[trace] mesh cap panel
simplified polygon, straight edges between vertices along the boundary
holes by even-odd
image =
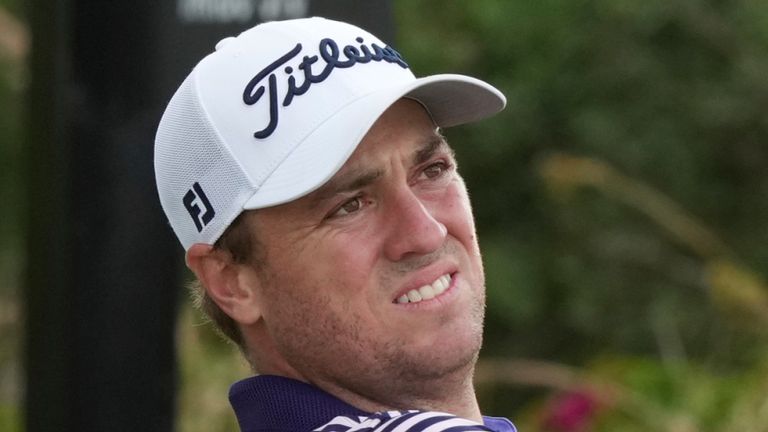
[[[155,147],[155,166],[157,186],[161,202],[173,228],[185,249],[195,243],[211,244],[218,238],[229,224],[242,211],[242,204],[254,193],[254,188],[238,164],[232,157],[216,130],[209,120],[194,91],[195,75],[193,71],[182,84],[169,103],[157,132]]]

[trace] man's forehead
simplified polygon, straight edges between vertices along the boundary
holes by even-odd
[[[376,147],[382,146],[383,148],[360,148],[345,163],[333,177],[319,189],[332,188],[349,179],[363,176],[372,171],[383,168],[379,166],[381,159],[380,155],[389,155],[391,151],[400,153],[406,165],[410,166],[420,164],[427,160],[440,150],[450,150],[448,144],[438,130],[434,129],[430,134],[425,135],[419,140],[411,142],[407,148],[395,148],[386,142],[375,143]]]
[[[336,174],[344,175],[345,171],[354,170],[382,157],[389,157],[395,152],[400,154],[403,159],[410,162],[423,161],[426,155],[432,154],[442,146],[448,146],[438,127],[433,126],[403,140],[396,136],[397,132],[393,132],[393,136],[386,135],[363,141],[339,170]]]
[[[330,180],[315,191],[308,195],[310,205],[314,205],[337,194],[357,189],[372,183],[384,174],[385,167],[381,165],[380,158],[356,151]],[[425,134],[419,140],[413,141],[410,147],[403,150],[406,166],[413,166],[423,163],[438,153],[443,152],[454,154],[442,134],[439,128],[435,127]],[[387,152],[373,152],[373,154],[386,154]],[[386,147],[387,143],[375,143]]]

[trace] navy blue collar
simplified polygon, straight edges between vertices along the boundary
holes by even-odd
[[[267,432],[310,431],[327,423],[337,416],[368,416],[372,414],[359,409],[318,388],[303,382],[279,376],[263,375],[245,379],[232,385],[229,394],[229,399],[237,417],[242,432]],[[483,416],[483,420],[486,426],[498,431],[516,432],[510,421],[504,418]]]
[[[230,388],[229,399],[237,417],[242,432],[310,431],[327,423],[338,415],[368,416],[370,413],[358,409],[323,391],[318,388],[300,381],[278,376],[262,375],[245,379],[236,383]]]

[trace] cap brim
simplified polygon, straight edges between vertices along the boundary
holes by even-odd
[[[251,198],[244,204],[243,209],[255,209],[269,207],[292,201],[313,191],[327,182],[343,165],[381,114],[396,101],[404,97],[415,99],[425,106],[437,126],[448,127],[473,122],[490,116],[502,110],[507,102],[501,91],[482,81],[468,76],[449,74],[442,74],[419,78],[407,84],[376,91],[361,97],[343,107],[306,137],[266,179]]]

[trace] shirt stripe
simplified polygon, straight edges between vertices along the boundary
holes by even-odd
[[[368,417],[360,417],[338,416],[326,424],[316,429],[315,432],[487,432],[492,430],[482,424],[446,413],[429,411],[389,411],[376,413]]]

